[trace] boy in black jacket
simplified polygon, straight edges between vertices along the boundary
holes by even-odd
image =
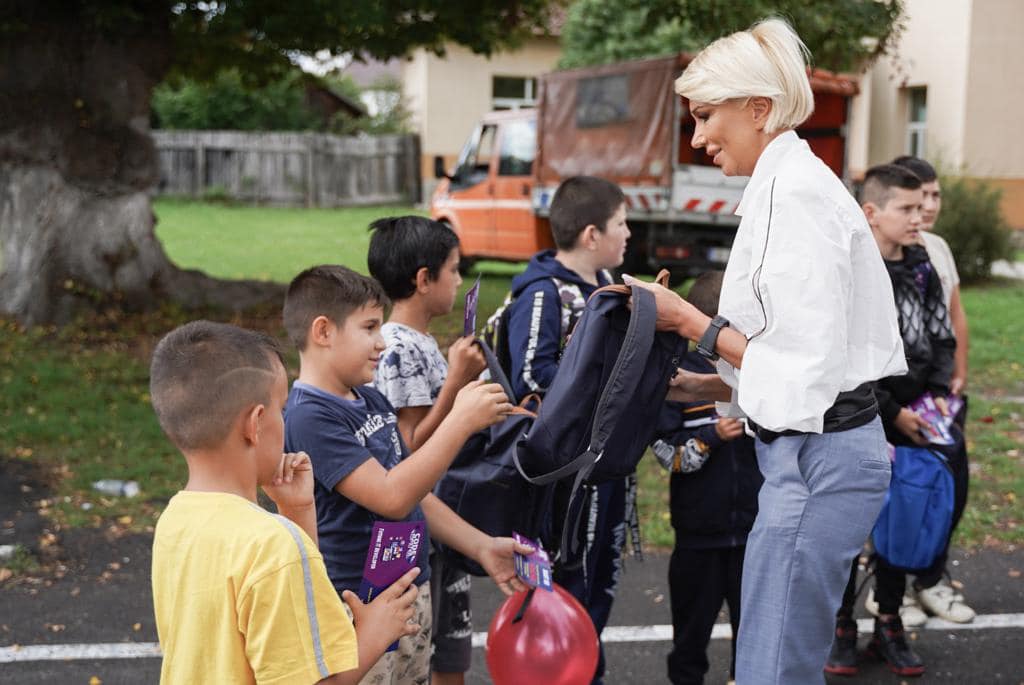
[[[758,468],[753,439],[745,435],[744,424],[738,419],[717,417],[714,403],[672,403],[667,403],[659,424],[659,434],[669,436],[651,446],[660,462],[670,470],[670,499],[671,521],[676,537],[669,569],[670,598],[673,626],[673,648],[667,658],[669,680],[676,685],[702,683],[709,666],[705,652],[723,600],[727,601],[734,638],[739,627],[741,574],[747,536],[757,515],[757,497],[763,479]],[[687,299],[703,313],[715,317],[724,272],[716,271],[703,274],[692,285]],[[684,357],[681,367],[689,371],[708,374],[717,373],[713,364],[693,350]],[[735,639],[730,674],[735,672]]]
[[[919,178],[907,169],[894,165],[880,165],[867,170],[862,193],[862,206],[892,282],[908,369],[907,374],[881,379],[876,385],[875,392],[888,442],[897,446],[928,445],[926,421],[908,407],[926,392],[932,395],[940,409],[944,409],[954,364],[955,342],[939,279],[933,268],[921,268],[928,264],[928,255],[918,243],[923,195]],[[903,676],[919,676],[926,670],[921,659],[908,645],[899,611],[903,600],[906,578],[905,571],[891,566],[879,555],[876,560],[875,593],[878,609],[874,632],[868,651],[886,662],[894,673]],[[836,638],[825,669],[829,674],[856,675],[856,624],[852,619],[857,563],[855,559],[842,605],[837,613]],[[960,441],[950,449],[963,449]]]

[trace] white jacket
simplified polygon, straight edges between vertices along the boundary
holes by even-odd
[[[774,138],[761,154],[735,214],[742,216],[725,275],[718,312],[749,339],[740,370],[719,360],[718,372],[733,389],[734,404],[759,425],[772,431],[793,430],[821,433],[824,415],[841,391],[851,390],[865,382],[907,372],[891,283],[870,229],[861,210],[844,185],[792,130]]]

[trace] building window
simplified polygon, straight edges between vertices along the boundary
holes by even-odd
[[[492,105],[494,110],[514,110],[522,108],[536,107],[537,79],[528,77],[494,76],[492,80]]]
[[[908,111],[907,140],[906,150],[907,154],[926,159],[926,126],[927,104],[927,89],[922,87],[908,89],[907,94]]]

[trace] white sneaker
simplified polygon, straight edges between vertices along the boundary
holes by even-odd
[[[930,588],[921,589],[917,593],[917,598],[923,608],[931,614],[948,621],[956,623],[969,623],[975,618],[976,612],[966,604],[962,595],[958,593],[951,587],[944,582],[940,583]]]
[[[923,626],[926,622],[928,617],[920,607],[916,599],[908,591],[903,598],[903,603],[900,608],[899,613],[905,628],[914,628]],[[877,617],[879,614],[878,604],[874,596],[873,588],[870,588],[867,596],[865,600],[865,608],[869,614]]]

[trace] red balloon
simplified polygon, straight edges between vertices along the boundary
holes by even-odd
[[[588,613],[578,601],[562,587],[555,585],[553,593],[543,589],[535,590],[521,620],[513,622],[528,593],[524,591],[507,598],[491,621],[486,644],[486,660],[494,685],[520,685],[529,683],[548,685],[588,685],[592,680],[597,666],[599,646],[597,634]]]

